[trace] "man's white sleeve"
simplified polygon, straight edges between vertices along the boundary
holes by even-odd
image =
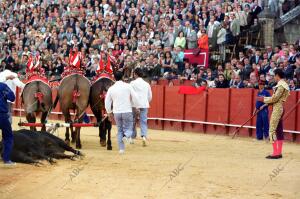
[[[13,79],[14,84],[18,87],[22,89],[26,86],[25,85],[22,81],[21,82],[17,76],[15,79]]]
[[[152,99],[152,92],[151,87],[152,86],[148,85],[148,101],[149,103]]]
[[[130,92],[132,103],[134,107],[139,107],[140,106],[137,93],[136,93],[131,85],[130,86]]]
[[[109,89],[108,91],[105,98],[105,108],[107,113],[112,113],[112,99],[111,94]]]
[[[6,76],[2,75],[0,75],[0,82],[2,83],[6,81]]]

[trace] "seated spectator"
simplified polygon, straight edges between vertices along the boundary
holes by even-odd
[[[250,58],[250,64],[256,63],[254,64],[259,64],[260,60],[262,60],[261,50],[257,49],[255,51],[255,55]]]
[[[277,83],[276,82],[274,78],[274,75],[268,73],[267,72],[266,79],[268,83],[267,88],[270,89],[271,89],[275,86],[276,86]]]
[[[177,66],[179,76],[180,75],[181,75],[184,69],[184,60],[183,62],[184,57],[184,53],[181,47],[177,47],[176,47],[174,52],[173,50],[173,56],[174,62]]]
[[[164,56],[161,58],[162,72],[163,74],[167,72],[171,72],[172,70],[173,61],[172,56],[170,52],[166,52]]]
[[[298,89],[297,85],[296,84],[296,79],[293,79],[289,80],[288,84],[289,82],[289,87],[291,91],[294,91]]]
[[[239,75],[242,81],[243,80],[249,78],[250,74],[247,72],[249,71],[246,71],[244,66],[243,63],[238,61],[237,63],[237,67],[238,71],[237,75]],[[249,76],[247,75],[249,74]]]
[[[223,74],[219,74],[221,75],[218,75],[218,79],[215,84],[216,84],[216,88],[229,88],[229,85],[227,80],[226,80],[224,75]]]
[[[231,80],[231,76],[233,72],[232,67],[231,69],[231,65],[228,61],[225,65],[225,69],[223,74],[224,74],[226,80],[230,81]]]
[[[185,62],[185,68],[182,75],[184,79],[190,80],[192,76],[193,71],[193,67],[188,63],[190,62]]]
[[[233,83],[231,87],[232,88],[244,88],[245,86],[243,82],[243,80],[242,80],[240,75],[235,75]]]

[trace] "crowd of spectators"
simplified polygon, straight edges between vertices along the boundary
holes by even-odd
[[[95,75],[99,61],[100,51],[108,52],[117,59],[121,69],[130,71],[136,67],[141,67],[149,80],[156,80],[160,78],[173,79],[186,79],[195,80],[198,85],[206,83],[211,87],[235,87],[239,88],[250,87],[257,87],[257,80],[262,79],[267,80],[269,88],[274,85],[274,68],[282,68],[285,72],[292,89],[299,88],[300,72],[300,64],[295,55],[299,52],[299,43],[291,44],[284,43],[280,46],[272,47],[268,45],[265,49],[255,48],[244,49],[238,53],[238,57],[228,61],[223,53],[225,45],[237,42],[240,36],[246,31],[258,28],[258,15],[263,9],[262,0],[126,0],[25,0],[15,1],[0,1],[0,57],[1,65],[15,72],[24,73],[30,52],[33,55],[40,54],[43,68],[50,79],[60,76],[68,62],[70,49],[75,46],[79,48],[84,58],[82,64],[86,71],[86,76],[91,78]],[[203,68],[184,60],[184,49],[215,49],[220,50],[222,63]],[[292,7],[285,0],[282,9],[283,13],[287,12]],[[128,78],[132,77],[129,72]],[[196,50],[196,54],[200,52]]]

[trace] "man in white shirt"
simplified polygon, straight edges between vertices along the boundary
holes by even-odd
[[[7,69],[5,69],[1,72],[0,73],[0,82],[2,82],[6,84],[14,93],[15,95],[16,93],[16,87],[23,89],[25,85],[22,81],[20,81],[17,74]],[[9,120],[11,124],[12,122],[12,115],[11,111],[12,107],[12,102],[8,101],[8,106],[9,110],[8,115],[9,113]],[[17,95],[16,97],[18,97]]]
[[[137,110],[138,111],[133,111],[134,118],[133,125],[133,131],[132,138],[136,138],[136,133],[137,135],[136,128],[136,118],[138,117],[140,122],[141,134],[141,136],[143,140],[143,146],[146,146],[147,132],[148,129],[147,124],[147,116],[150,100],[151,102],[152,97],[152,93],[150,85],[145,81],[142,79],[143,75],[143,72],[141,68],[136,68],[134,72],[134,74],[135,80],[131,82],[131,84],[133,88],[136,93],[139,100],[139,104],[134,106]]]
[[[118,136],[119,153],[122,154],[125,152],[125,148],[124,141],[130,142],[131,138],[133,129],[133,123],[132,104],[138,104],[138,99],[136,94],[131,85],[126,83],[122,81],[123,73],[118,71],[114,74],[115,80],[116,78],[116,83],[108,89],[107,94],[105,100],[105,108],[109,118],[112,119],[113,115],[115,120],[118,130],[117,138]]]

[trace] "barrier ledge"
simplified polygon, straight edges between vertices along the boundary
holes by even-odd
[[[158,120],[163,121],[180,122],[189,123],[204,124],[220,126],[235,127],[239,127],[242,125],[231,124],[221,123],[207,122],[203,121],[187,120],[174,119],[166,118],[151,118],[151,117],[147,119],[150,120]],[[300,131],[286,130],[284,130],[284,132],[289,133],[300,134]],[[256,129],[256,127],[254,126],[243,126],[243,128],[247,128]],[[24,112],[24,109],[14,109],[12,110],[17,111]],[[62,114],[62,112],[50,112],[53,114]],[[89,116],[95,116],[92,114],[86,114]],[[74,113],[71,113],[71,115],[74,115]]]
[[[175,119],[165,118],[148,118],[148,120],[155,120],[168,121],[177,122],[192,123],[201,124],[214,125],[219,126],[236,127],[240,127],[241,125],[232,124],[220,123],[208,122],[202,121],[186,120]],[[300,131],[286,130],[284,130],[284,132],[289,133],[291,133],[300,134]],[[247,125],[243,126],[243,128],[247,128],[256,129],[256,127],[254,126],[245,126]]]

